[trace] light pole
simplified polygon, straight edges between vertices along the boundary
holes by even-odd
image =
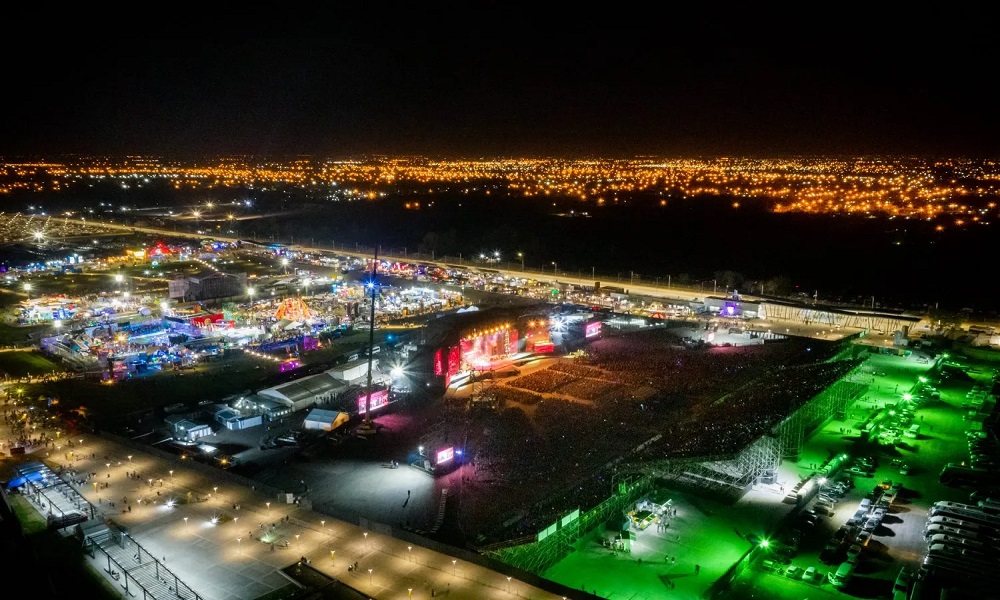
[[[269,501],[265,503],[268,511],[268,515],[270,515],[270,505],[271,503]]]
[[[554,261],[550,263],[553,265],[553,272],[554,276],[557,276],[558,274],[558,267],[556,262]]]
[[[368,547],[368,541],[367,543],[368,536],[368,532],[364,532],[363,534],[365,541],[365,548],[367,551]]]
[[[457,560],[452,560],[453,566],[453,576],[457,574]]]
[[[520,260],[521,264],[521,269],[522,273],[525,269],[524,262],[524,253],[522,252],[518,252],[517,255]]]
[[[335,550],[330,550],[331,560],[331,564],[334,564],[335,560]]]
[[[372,573],[373,569],[371,568],[368,569],[369,577],[369,585],[371,585],[372,581]]]
[[[240,555],[242,554],[241,545],[241,537],[239,537],[237,538],[238,544],[238,551]]]
[[[512,579],[512,577],[511,576],[507,576],[507,592],[510,593],[510,583]]]
[[[296,548],[300,547],[299,546],[298,543],[300,536],[300,534],[295,534],[296,540]]]
[[[188,527],[188,517],[183,517],[183,519],[185,523],[185,530],[188,531],[189,531]]]
[[[287,267],[289,262],[287,258],[282,258],[281,263],[283,267],[283,274],[287,274]]]
[[[412,561],[412,546],[408,546],[408,555],[409,557],[411,563]]]

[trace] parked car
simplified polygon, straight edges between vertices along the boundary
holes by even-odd
[[[822,580],[822,574],[818,573],[816,567],[811,566],[804,570],[802,577],[803,580],[809,582],[816,582]]]
[[[801,577],[802,569],[795,565],[789,565],[785,570],[785,575],[790,578],[797,579]]]
[[[860,556],[863,547],[857,544],[852,544],[847,551],[847,555],[848,561],[855,560]]]

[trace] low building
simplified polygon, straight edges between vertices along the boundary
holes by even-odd
[[[319,374],[300,378],[277,386],[259,391],[257,395],[289,407],[294,412],[308,408],[325,404],[333,401],[348,387],[347,383],[333,377],[327,371]]]
[[[167,425],[172,434],[176,439],[193,442],[202,437],[212,435],[214,432],[210,425],[202,423],[198,423],[190,420],[189,415],[179,414],[177,415],[169,415],[164,419]]]
[[[334,378],[346,382],[355,382],[367,376],[368,368],[368,357],[362,357],[357,359],[329,369],[325,372]],[[372,371],[378,370],[379,363],[378,358],[372,357]]]
[[[312,409],[303,422],[303,428],[309,430],[314,430],[331,431],[347,423],[349,419],[349,415],[344,412],[334,410],[318,409]]]
[[[264,424],[262,414],[246,415],[242,414],[239,410],[229,407],[223,407],[214,412],[213,419],[228,430],[240,430]]]
[[[169,299],[187,302],[202,301],[242,296],[246,293],[247,285],[247,273],[226,273],[210,270],[206,270],[195,275],[176,278],[170,281],[168,285]]]

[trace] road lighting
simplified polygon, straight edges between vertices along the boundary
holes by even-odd
[[[408,550],[408,554],[410,562],[412,562],[412,546],[407,546]]]
[[[524,270],[524,253],[522,252],[518,252],[517,255],[520,260],[521,264],[521,269],[523,273]]]
[[[457,560],[452,560],[453,566],[453,575],[456,575],[457,573]]]
[[[335,561],[335,550],[330,550],[331,559],[331,563],[332,565]]]
[[[298,548],[298,543],[300,536],[300,534],[295,534],[296,540],[296,548]]]
[[[282,258],[281,263],[283,267],[283,273],[287,275],[287,267],[290,261],[286,258]]]
[[[365,539],[365,547],[367,551],[368,545],[367,541],[368,537],[368,532],[364,532],[363,535]]]
[[[372,581],[372,573],[373,569],[371,568],[368,569],[369,577],[369,585],[371,585]]]
[[[270,507],[271,501],[270,503],[269,501],[265,503],[268,511],[268,514],[270,514]]]
[[[553,262],[550,263],[552,264],[554,268],[553,270],[553,274],[557,276],[558,274],[558,270],[557,263],[553,261]]]
[[[507,576],[507,592],[510,593],[510,583],[512,578],[511,576]]]
[[[183,519],[185,523],[185,529],[187,530],[188,521],[188,517],[183,517]]]
[[[238,548],[239,554],[242,554],[241,546],[241,542],[242,538],[240,537],[237,538],[238,544]]]
[[[173,480],[173,476],[174,472],[173,470],[169,470],[169,474],[171,479],[172,482]]]

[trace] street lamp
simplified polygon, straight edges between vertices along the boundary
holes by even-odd
[[[270,514],[270,507],[271,501],[270,503],[269,501],[265,503],[268,510],[268,514]]]
[[[283,273],[287,275],[287,267],[290,261],[286,258],[282,258],[281,263],[283,267]]]
[[[371,568],[368,569],[369,577],[369,585],[371,585],[372,581],[372,573],[373,569]]]
[[[456,575],[457,573],[457,560],[452,560],[453,566],[453,575]]]
[[[407,546],[408,550],[408,554],[410,562],[412,562],[412,546]]]
[[[518,252],[517,255],[521,262],[521,270],[524,271],[524,253],[522,252]]]
[[[368,546],[367,540],[368,536],[368,532],[364,532],[363,535],[365,539],[365,547],[367,550]]]
[[[295,534],[296,540],[296,548],[298,548],[298,543],[300,536],[300,534]]]
[[[558,274],[558,267],[556,262],[554,261],[550,263],[553,265],[553,274],[557,276]]]
[[[335,550],[331,550],[330,552],[331,556],[331,563],[333,564],[335,560]]]
[[[238,544],[238,548],[239,554],[242,554],[241,546],[241,542],[242,538],[240,537],[237,538]]]
[[[507,592],[510,593],[510,583],[512,578],[511,576],[507,576]]]
[[[187,530],[188,521],[188,517],[183,517],[183,519],[185,523],[185,529]]]

